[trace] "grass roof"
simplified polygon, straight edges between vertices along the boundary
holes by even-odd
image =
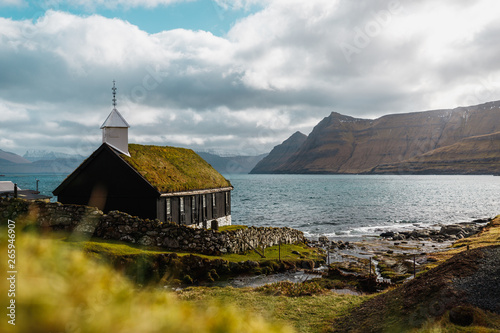
[[[192,150],[188,149],[164,146],[160,146],[129,144],[129,149],[130,157],[124,155],[120,155],[127,163],[137,171],[160,192],[172,192],[218,188],[231,186],[230,182],[227,180],[208,163],[204,160]]]

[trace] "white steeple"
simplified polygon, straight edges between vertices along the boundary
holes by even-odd
[[[116,108],[116,92],[115,81],[113,81],[113,89],[112,87],[113,95],[113,109],[101,127],[103,136],[101,141],[110,145],[114,148],[127,155],[129,155],[128,148],[128,129],[130,126]]]

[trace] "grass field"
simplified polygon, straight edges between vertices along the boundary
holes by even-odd
[[[318,249],[311,248],[304,244],[283,244],[280,246],[276,245],[265,249],[258,248],[259,253],[264,253],[265,258],[262,258],[259,254],[252,250],[244,254],[225,254],[218,256],[212,255],[194,254],[200,257],[214,260],[221,259],[233,262],[238,262],[250,260],[260,262],[275,260],[299,261],[302,260],[324,260],[325,254]],[[179,256],[186,256],[194,253],[185,252],[167,251],[161,248],[155,247],[148,247],[130,243],[112,240],[105,240],[98,238],[93,238],[89,240],[73,240],[64,234],[59,234],[53,235],[49,234],[48,236],[52,238],[67,242],[88,252],[99,253],[104,253],[115,256],[126,255],[152,255],[176,253]],[[232,226],[235,228],[240,226]]]
[[[16,237],[16,268],[18,272],[16,283],[16,332],[235,332],[323,332],[329,329],[334,320],[352,312],[358,305],[377,296],[339,295],[313,285],[292,287],[284,284],[275,284],[268,288],[252,289],[192,287],[175,292],[168,291],[161,287],[141,287],[125,278],[121,272],[102,262],[90,259],[103,254],[120,258],[146,258],[173,253],[156,248],[146,248],[133,244],[95,239],[74,241],[69,241],[66,234],[50,233],[48,237],[32,233],[17,232]],[[497,217],[481,234],[458,242],[447,252],[435,254],[435,258],[442,261],[463,250],[500,243],[500,217]],[[321,259],[323,254],[303,245],[282,245],[281,250],[281,260],[306,260]],[[265,249],[266,258],[262,258],[253,251],[243,255],[199,256],[206,259],[219,259],[235,262],[250,260],[262,262],[279,259],[278,247]],[[469,328],[463,328],[452,324],[445,317],[426,322],[414,332],[474,332]],[[7,273],[7,228],[0,228],[0,269]],[[0,282],[1,291],[0,303],[6,305],[10,300],[6,291],[9,287],[8,282],[4,277]],[[6,319],[0,322],[0,331],[5,332],[13,331]],[[291,289],[298,288],[300,297],[285,296]],[[481,312],[476,315],[486,322],[493,319],[486,316]],[[193,255],[190,253],[177,253],[179,257]],[[485,327],[479,327],[485,332],[496,332]],[[498,324],[494,323],[485,325],[491,327]]]
[[[298,332],[321,333],[330,326],[333,319],[347,313],[354,307],[362,303],[369,296],[340,295],[330,291],[326,291],[322,294],[318,295],[297,297],[279,296],[271,296],[250,288],[246,288],[238,289],[229,287],[221,288],[190,287],[177,293],[181,299],[188,300],[197,306],[202,307],[208,302],[215,302],[218,304],[231,304],[238,308],[262,315],[267,320],[290,324]]]
[[[0,303],[4,305],[9,304],[11,298],[15,300],[15,327],[9,324],[5,317],[0,323],[0,332],[187,332],[200,333],[207,332],[292,332],[290,328],[285,325],[273,322],[272,318],[249,312],[228,304],[207,302],[201,307],[189,301],[180,300],[176,295],[163,289],[139,288],[110,267],[93,261],[82,251],[59,240],[44,238],[31,234],[17,233],[15,243],[17,272],[15,294],[12,298],[5,291],[9,289],[8,281],[4,278],[0,279]],[[0,270],[5,273],[9,270],[7,266],[7,231],[3,227],[0,231]]]

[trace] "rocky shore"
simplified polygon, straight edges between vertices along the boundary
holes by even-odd
[[[491,217],[487,219],[480,219],[469,222],[460,223],[441,226],[439,230],[432,228],[415,229],[410,232],[398,232],[392,231],[381,233],[380,237],[395,241],[402,240],[434,241],[438,242],[451,241],[469,237],[480,232],[487,223],[491,221]]]
[[[491,218],[473,220],[470,222],[463,222],[452,224],[414,229],[411,231],[385,231],[378,236],[388,241],[414,241],[435,242],[439,243],[453,241],[469,237],[478,233],[483,229],[486,224],[492,220]],[[325,236],[321,236],[316,239],[311,238],[306,240],[311,247],[318,247],[333,250],[337,250],[356,249],[355,244],[360,243],[349,241],[348,238],[341,240],[331,240]],[[371,238],[375,240],[375,237],[363,237],[364,240]]]
[[[308,246],[323,248],[327,253],[327,262],[330,271],[336,274],[349,274],[358,276],[362,278],[373,275],[382,288],[388,284],[397,283],[412,278],[418,273],[425,269],[426,265],[433,263],[436,259],[430,254],[449,249],[455,241],[473,236],[481,231],[492,219],[482,219],[469,222],[441,225],[423,228],[416,228],[411,231],[385,231],[378,236],[367,236],[355,241],[334,239],[330,239],[325,236],[321,236],[317,239],[308,239]]]

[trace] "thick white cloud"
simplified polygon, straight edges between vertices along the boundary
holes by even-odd
[[[235,23],[226,36],[218,37],[209,32],[178,29],[150,35],[126,21],[94,15],[83,17],[49,9],[37,22],[0,19],[0,127],[5,147],[20,153],[33,148],[61,150],[67,147],[88,153],[100,143],[99,127],[111,109],[111,80],[117,80],[119,109],[131,125],[130,136],[135,142],[187,146],[198,149],[211,148],[248,154],[265,152],[297,130],[308,133],[314,124],[332,111],[359,117],[376,117],[384,114],[469,105],[500,99],[499,82],[500,24],[496,18],[500,4],[492,0],[470,2],[449,0],[440,1],[326,0],[303,1],[295,0],[242,0],[234,2],[215,0],[218,7],[229,10],[261,5],[263,9]],[[110,4],[130,7],[166,5],[173,1],[117,1]],[[103,2],[74,0],[74,5],[108,6]]]

